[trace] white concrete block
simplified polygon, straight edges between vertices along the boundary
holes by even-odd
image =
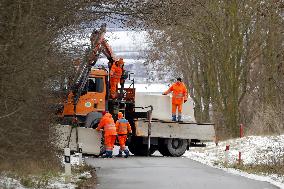
[[[155,94],[150,94],[142,92],[138,92],[134,95],[136,95],[135,102],[135,107],[140,106],[144,107],[147,106],[152,105],[154,109],[153,112],[153,118],[163,120],[171,120],[172,115],[171,111],[172,107],[171,100],[171,96],[169,95]],[[195,122],[193,105],[193,101],[190,97],[187,102],[183,104],[183,114],[182,116],[184,121],[191,121]],[[148,110],[143,110],[137,109],[137,111],[146,111]]]

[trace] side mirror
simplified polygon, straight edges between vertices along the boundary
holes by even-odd
[[[130,81],[131,79],[131,75],[134,75],[134,73],[129,73],[128,78]]]
[[[126,80],[128,78],[129,72],[130,71],[124,71],[122,77],[121,75],[121,79]]]

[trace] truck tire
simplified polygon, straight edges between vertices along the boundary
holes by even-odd
[[[176,157],[182,156],[185,152],[187,150],[188,144],[188,140],[184,139],[174,138],[170,138],[166,140],[166,145],[168,150],[171,155],[171,156]]]
[[[167,145],[166,141],[167,143],[167,139],[160,138],[158,142],[158,151],[164,156],[171,156],[171,155],[168,149],[166,143]]]
[[[134,140],[132,139],[128,147],[131,153],[135,155],[136,156],[147,156],[148,154],[148,146],[147,144],[143,144],[142,142],[143,141],[136,138],[136,141],[134,138]],[[157,150],[156,146],[152,145],[151,144],[150,151],[150,155],[151,155]]]
[[[99,112],[91,112],[87,114],[85,124],[84,126],[87,128],[96,128],[98,123],[99,123],[100,120],[102,116],[103,115]]]

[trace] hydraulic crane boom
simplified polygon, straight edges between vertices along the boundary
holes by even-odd
[[[101,30],[95,30],[93,31],[90,39],[91,43],[91,47],[92,49],[88,59],[89,64],[93,66],[94,66],[101,52],[104,54],[111,63],[114,61],[114,56],[112,50],[107,42],[104,37],[104,36],[106,32],[106,24],[103,24],[100,29]]]
[[[87,82],[91,69],[96,63],[101,53],[102,53],[106,56],[109,61],[109,67],[111,66],[115,58],[113,52],[111,48],[105,39],[104,36],[106,32],[106,24],[103,24],[100,28],[99,30],[94,29],[92,33],[90,38],[91,44],[91,49],[87,50],[83,61],[80,66],[81,68],[82,69],[78,69],[79,75],[78,79],[77,79],[72,87],[72,91],[74,95],[74,112],[76,112],[76,106],[84,88]]]

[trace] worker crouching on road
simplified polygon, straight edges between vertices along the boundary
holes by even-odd
[[[181,121],[182,113],[182,104],[186,102],[188,97],[188,95],[187,90],[185,85],[182,81],[181,78],[177,78],[177,80],[167,91],[162,94],[165,95],[166,95],[172,92],[173,93],[172,100],[172,121],[176,121],[176,109],[178,109],[178,118],[177,116],[178,121]]]
[[[110,95],[112,99],[115,99],[117,95],[117,91],[118,83],[120,83],[120,80],[123,72],[123,68],[124,62],[122,58],[121,57],[118,61],[114,61],[116,62],[112,65],[110,72]]]
[[[127,139],[127,135],[128,133],[132,133],[131,127],[127,119],[124,118],[123,113],[119,112],[118,115],[118,120],[116,122],[116,127],[118,135],[119,144],[120,146],[119,155],[118,153],[117,157],[122,157],[122,153],[124,152],[125,153],[125,157],[126,159],[129,155],[129,150],[126,148],[125,144]]]
[[[104,156],[101,157],[112,158],[113,149],[116,138],[117,133],[116,130],[115,124],[111,114],[110,113],[106,113],[101,119],[99,125],[98,123],[98,127],[96,129],[97,131],[101,131],[99,130],[102,129],[104,130],[104,139],[106,152]]]

